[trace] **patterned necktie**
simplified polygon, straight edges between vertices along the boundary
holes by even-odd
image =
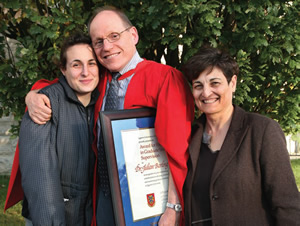
[[[102,131],[100,137],[99,158],[98,169],[100,181],[100,187],[104,193],[105,196],[109,195],[110,193],[107,164],[105,152],[104,147],[104,143],[103,134]],[[117,80],[121,75],[121,74],[117,72],[112,74],[112,81],[111,81],[107,92],[105,105],[104,107],[104,111],[113,110],[118,110],[119,101],[118,94],[119,85]]]
[[[119,101],[118,92],[119,86],[118,79],[121,75],[121,74],[117,72],[112,74],[112,79],[109,86],[107,93],[106,99],[105,106],[104,110],[106,111],[111,110],[118,110]]]

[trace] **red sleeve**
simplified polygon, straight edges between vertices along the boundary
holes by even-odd
[[[189,88],[182,74],[176,70],[170,70],[168,75],[163,82],[158,96],[156,118],[155,127],[156,135],[160,144],[163,146],[167,153],[171,172],[173,177],[174,183],[176,187],[181,204],[184,205],[182,191],[187,172],[188,148],[191,131],[191,126],[194,116],[194,102]]]
[[[16,204],[23,199],[24,194],[23,191],[21,184],[21,176],[19,166],[19,152],[18,143],[15,152],[15,154],[12,168],[10,178],[8,189],[7,193],[6,200],[4,208],[4,211],[12,206]]]
[[[194,117],[194,101],[189,87],[182,73],[171,67],[148,61],[144,61],[138,65],[138,66],[127,90],[124,103],[124,108],[147,107],[156,108],[156,114],[155,129],[158,142],[162,145],[166,152],[169,160],[169,165],[178,194],[180,202],[184,207],[182,190],[187,172],[188,146],[191,133],[191,127]]]
[[[34,84],[31,89],[32,90],[41,89],[45,87],[58,82],[58,78],[55,79],[51,81],[44,79],[39,80],[35,83]]]
[[[91,226],[96,226],[96,208],[97,202],[98,180],[97,169],[98,161],[97,154],[98,156],[97,141],[98,136],[97,133],[97,121],[99,118],[99,113],[101,109],[106,87],[108,73],[107,71],[103,71],[100,77],[100,79],[97,88],[99,92],[99,96],[95,105],[94,116],[93,134],[94,134],[93,144],[92,147],[96,157],[95,168],[94,166],[93,185],[93,215],[92,219]]]

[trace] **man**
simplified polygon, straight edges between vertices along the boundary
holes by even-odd
[[[186,166],[188,141],[190,137],[190,130],[194,115],[194,103],[188,86],[182,74],[174,68],[154,62],[142,59],[137,52],[136,48],[139,38],[137,30],[131,23],[124,13],[112,7],[104,7],[96,10],[90,20],[89,27],[89,33],[92,39],[93,47],[99,61],[107,70],[105,70],[99,84],[98,88],[101,93],[96,105],[95,114],[98,114],[100,110],[105,110],[105,106],[108,90],[112,80],[112,73],[118,72],[122,75],[116,79],[119,87],[117,92],[119,101],[115,109],[126,109],[140,107],[149,107],[156,108],[156,113],[155,130],[158,141],[166,151],[168,157],[171,174],[169,181],[168,202],[172,204],[183,204],[182,189],[187,170]],[[26,102],[32,119],[37,123],[45,123],[51,116],[51,107],[46,97],[32,92],[27,95]],[[160,219],[159,225],[175,225],[179,220],[180,213],[171,208],[166,208],[165,212]],[[104,225],[102,216],[108,214],[100,211],[108,210],[101,197],[98,199],[99,204],[97,210],[97,221],[99,225]],[[100,133],[99,120],[94,132],[98,128],[98,137]],[[97,148],[96,143],[93,148]],[[98,144],[101,139],[98,138]],[[102,194],[100,190],[98,194]]]

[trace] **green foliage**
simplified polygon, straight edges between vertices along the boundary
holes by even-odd
[[[235,102],[246,110],[260,113],[268,116],[278,121],[286,133],[295,133],[300,130],[299,119],[300,106],[299,83],[300,78],[299,73],[300,64],[299,55],[300,50],[299,23],[299,0],[288,1],[268,0],[260,1],[204,0],[153,0],[149,1],[137,0],[95,0],[81,1],[77,0],[65,1],[60,0],[42,1],[20,1],[14,0],[8,1],[0,0],[0,32],[4,36],[0,36],[0,101],[3,105],[0,109],[0,115],[12,112],[19,120],[24,110],[24,97],[32,85],[37,79],[44,78],[51,79],[58,76],[59,72],[53,61],[58,55],[60,43],[71,31],[78,28],[85,31],[87,21],[94,8],[105,5],[113,5],[124,10],[138,30],[140,37],[138,47],[141,56],[159,62],[163,57],[167,64],[178,68],[204,44],[224,49],[230,52],[236,59],[240,67],[239,82]],[[8,39],[17,41],[16,51],[10,49]],[[3,57],[5,49],[8,57]]]
[[[59,46],[61,42],[70,32],[76,28],[84,30],[89,14],[83,12],[83,2],[72,2],[67,6],[64,1],[57,2],[49,1],[48,5],[43,1],[21,1],[13,0],[8,2],[0,2],[0,8],[1,12],[0,23],[1,40],[0,49],[1,54],[0,61],[0,104],[1,102],[0,116],[13,113],[16,119],[20,120],[24,112],[25,106],[24,97],[35,81],[41,78],[53,79],[59,75],[59,70],[55,63],[55,59],[57,59],[59,54]]]

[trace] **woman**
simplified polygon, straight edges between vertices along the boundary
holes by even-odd
[[[239,69],[237,64],[229,55],[214,48],[203,48],[184,65],[183,70],[185,75],[192,85],[192,90],[196,106],[203,114],[195,123],[195,128],[189,148],[188,174],[185,182],[184,191],[186,225],[250,225],[300,225],[300,201],[299,194],[291,167],[283,133],[277,122],[258,114],[248,113],[231,102],[236,88]]]
[[[59,82],[43,89],[39,92],[48,96],[51,103],[52,115],[51,120],[44,125],[35,124],[26,112],[22,120],[19,139],[20,167],[22,178],[22,185],[24,192],[24,198],[22,214],[26,219],[26,225],[90,225],[93,213],[92,202],[93,173],[95,162],[95,155],[92,150],[92,135],[94,108],[98,95],[97,86],[99,79],[99,71],[95,56],[90,45],[91,41],[89,37],[79,33],[67,38],[61,49],[61,71],[63,75],[59,78]]]

